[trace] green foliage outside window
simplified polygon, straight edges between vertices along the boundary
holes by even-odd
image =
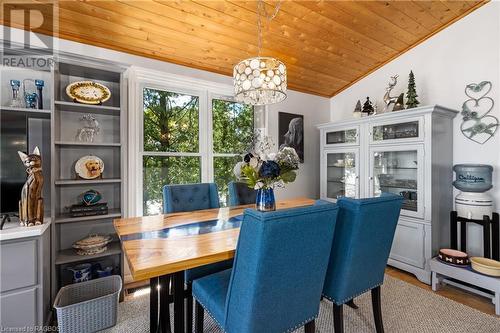
[[[144,152],[199,152],[199,98],[196,96],[191,96],[165,91],[146,88],[143,90],[144,130]]]
[[[162,213],[162,187],[167,184],[180,184],[201,182],[201,158],[197,156],[163,156],[147,155],[148,152],[162,152],[195,153],[199,152],[199,97],[153,89],[145,88],[143,92],[144,145],[143,170],[143,215],[150,215]],[[251,142],[253,134],[253,107],[218,99],[214,99],[212,103],[212,121],[214,154],[244,154]],[[227,183],[235,179],[232,171],[235,164],[241,160],[241,156],[219,156],[215,155],[213,160],[214,172],[214,179],[218,186],[221,205],[227,205]]]
[[[214,154],[244,154],[248,149],[252,141],[254,130],[254,111],[252,106],[219,99],[212,100],[213,136],[213,140]],[[228,203],[228,182],[236,180],[233,171],[234,165],[241,160],[241,156],[215,156],[213,161],[214,167],[214,180],[218,187],[221,206],[226,206]]]
[[[246,153],[252,141],[254,130],[254,120],[253,107],[248,105],[217,99],[213,99],[212,104],[213,130],[213,139],[214,153],[234,153],[241,154]]]
[[[155,156],[143,156],[143,215],[153,215],[162,213],[163,198],[162,191],[163,186],[167,184],[177,184],[196,183],[201,181],[201,166],[199,157]]]
[[[199,97],[147,88],[143,90],[144,152],[199,152]],[[143,215],[150,215],[162,213],[162,187],[167,184],[179,184],[201,182],[201,165],[199,157],[175,157],[153,156],[143,156]]]

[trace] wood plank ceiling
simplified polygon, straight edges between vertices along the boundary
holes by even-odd
[[[262,55],[278,57],[287,65],[289,88],[300,91],[328,97],[333,96],[376,69],[482,5],[485,1],[284,1],[276,18],[264,29]],[[58,3],[59,31],[55,33],[61,38],[121,51],[227,75],[232,75],[232,67],[242,59],[257,55],[257,25],[256,21],[257,1],[118,1],[105,1],[62,1]],[[19,27],[23,19],[14,17],[4,24]],[[272,13],[276,0],[265,0],[267,10]],[[51,33],[42,29],[38,32]]]

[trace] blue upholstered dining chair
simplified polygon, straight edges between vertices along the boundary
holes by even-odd
[[[197,184],[165,185],[163,188],[163,212],[166,213],[183,212],[214,208],[218,208],[220,207],[217,187],[215,183],[195,183]]]
[[[256,191],[253,189],[248,187],[247,183],[237,182],[228,182],[229,198],[229,206],[234,206],[252,204],[256,203]]]
[[[323,296],[333,302],[334,333],[343,333],[343,304],[347,304],[355,297],[371,290],[373,313],[377,333],[383,333],[383,326],[381,310],[381,300],[380,287],[383,283],[385,269],[388,259],[403,200],[401,196],[383,193],[381,197],[376,198],[360,199],[341,198],[337,202],[339,210],[334,238],[327,272],[323,289]]]
[[[198,183],[194,184],[172,185],[165,185],[163,188],[163,213],[169,213],[193,211],[220,207],[217,187],[215,183]],[[191,291],[192,281],[197,278],[223,270],[231,267],[233,259],[224,261],[213,264],[193,268],[185,271],[185,281],[187,288],[187,298],[186,327],[192,328],[193,308],[193,300],[191,296]]]
[[[195,312],[195,325],[197,333],[203,332],[204,308],[226,333],[275,333],[288,332],[305,325],[306,333],[314,332],[314,321],[318,314],[321,293],[328,262],[328,255],[331,248],[338,207],[333,204],[303,207],[264,213],[251,209],[245,210],[234,261],[233,268],[198,279],[193,282],[193,295],[196,301]]]

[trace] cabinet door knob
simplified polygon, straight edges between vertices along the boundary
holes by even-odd
[[[369,180],[373,180],[373,177],[371,176],[370,175]]]

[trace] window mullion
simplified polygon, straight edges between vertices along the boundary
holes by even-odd
[[[201,153],[197,153],[179,152],[161,152],[147,151],[146,151],[139,152],[143,155],[141,156],[149,156],[170,157],[168,156],[177,157],[184,157],[182,156],[189,157],[201,157],[202,155]]]
[[[200,144],[199,148],[201,156],[201,172],[202,182],[210,182],[211,180],[210,166],[211,162],[208,156],[210,149],[210,145],[208,139],[208,135],[210,131],[209,120],[208,93],[207,91],[204,91],[202,95],[200,95],[200,129],[199,136],[200,134],[199,144]]]
[[[213,156],[214,157],[233,157],[241,155],[238,153],[215,153],[214,151]]]
[[[207,133],[206,140],[208,145],[207,154],[209,182],[214,182],[214,166],[213,159],[214,155],[213,148],[213,112],[212,108],[213,104],[212,99],[213,101],[214,96],[212,93],[208,93],[207,96]]]

